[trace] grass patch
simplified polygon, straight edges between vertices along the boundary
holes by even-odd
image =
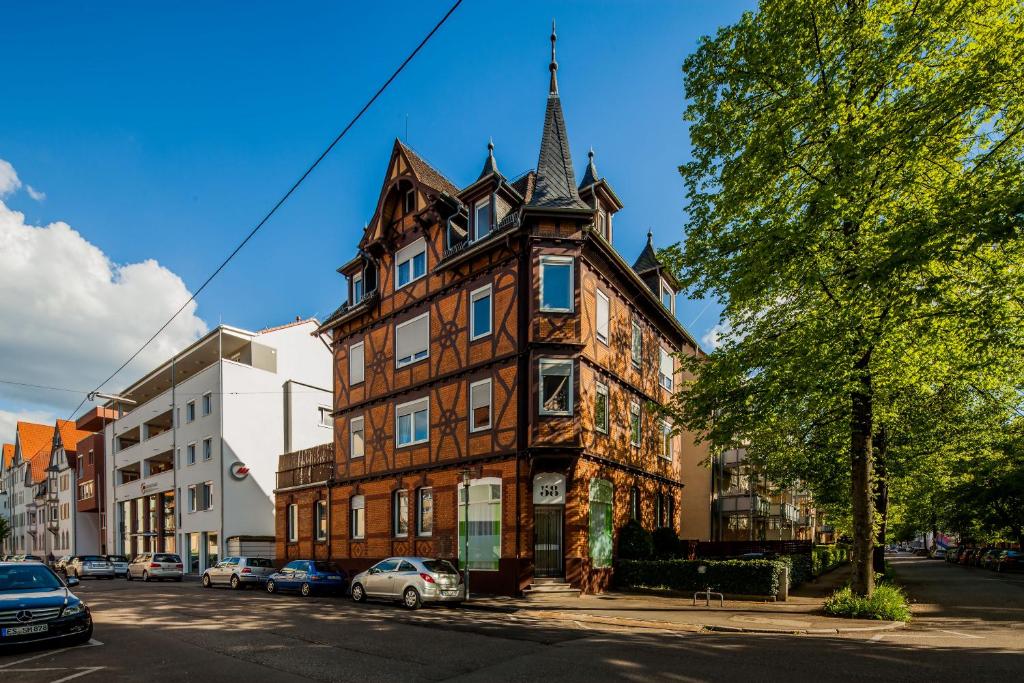
[[[902,590],[891,583],[887,582],[877,586],[870,598],[855,595],[849,586],[839,589],[826,600],[824,607],[826,613],[832,616],[892,621],[911,621],[911,610],[906,597]]]

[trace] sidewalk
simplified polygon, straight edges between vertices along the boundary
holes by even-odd
[[[789,634],[836,634],[891,630],[903,627],[905,623],[844,619],[826,616],[821,610],[825,598],[846,579],[846,571],[836,570],[792,592],[787,602],[767,602],[726,600],[723,608],[714,600],[710,608],[699,600],[697,606],[693,606],[692,596],[671,596],[612,592],[599,595],[583,595],[575,599],[540,601],[499,597],[476,598],[465,604],[465,608],[516,614],[533,618],[563,620],[600,625],[696,632],[705,631]]]

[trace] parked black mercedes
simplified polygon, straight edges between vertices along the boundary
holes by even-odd
[[[72,577],[64,581],[45,564],[25,562],[0,562],[0,647],[50,641],[56,644],[67,645],[87,642],[92,636],[93,626],[90,611],[84,602],[68,589],[79,584],[78,579]]]

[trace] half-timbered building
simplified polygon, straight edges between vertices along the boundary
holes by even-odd
[[[580,183],[576,181],[558,89],[553,34],[550,82],[537,168],[511,181],[500,170],[491,144],[478,179],[461,189],[400,141],[395,142],[376,209],[352,259],[338,270],[348,282],[348,300],[318,328],[334,352],[334,444],[281,456],[276,493],[278,563],[305,556],[335,560],[351,573],[393,555],[440,556],[469,566],[472,591],[518,595],[543,578],[561,580],[578,590],[600,591],[609,583],[617,530],[633,517],[648,527],[682,528],[685,462],[696,463],[706,458],[689,434],[674,432],[658,411],[680,382],[678,354],[699,354],[698,345],[675,318],[676,281],[659,263],[650,241],[632,268],[612,246],[614,216],[624,206],[608,181],[598,174],[592,152]],[[695,507],[706,526],[710,511],[710,483],[700,484]]]

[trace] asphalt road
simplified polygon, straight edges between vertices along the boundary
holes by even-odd
[[[184,680],[223,681],[386,681],[406,683],[423,680],[508,681],[602,681],[613,680],[736,681],[961,680],[1017,680],[1024,671],[1024,575],[1005,576],[917,558],[893,559],[902,580],[920,601],[921,617],[903,631],[832,637],[737,634],[676,633],[652,629],[598,627],[567,621],[444,608],[408,612],[391,605],[355,605],[346,599],[269,595],[257,591],[203,590],[196,582],[153,584],[121,581],[87,581],[79,591],[92,607],[96,625],[93,643],[78,648],[0,654],[0,680],[39,683]]]

